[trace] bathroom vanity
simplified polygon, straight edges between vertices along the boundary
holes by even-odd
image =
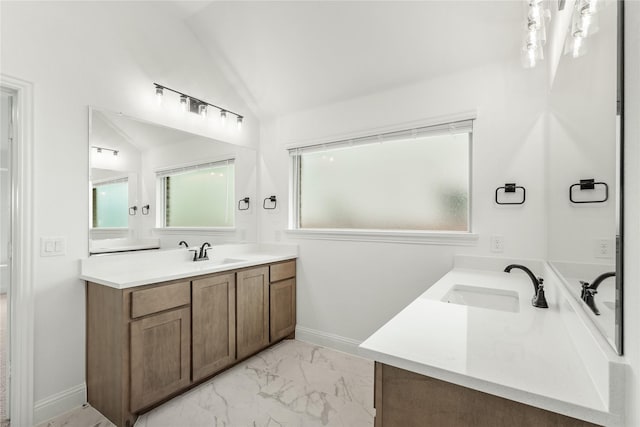
[[[223,370],[283,339],[294,337],[296,318],[296,255],[251,251],[246,251],[231,258],[220,255],[202,263],[189,261],[187,251],[170,251],[154,253],[120,255],[84,260],[82,277],[87,283],[87,373],[88,402],[119,427],[131,427],[135,422],[137,415],[206,380]]]
[[[534,292],[531,279],[520,271],[502,272],[505,266],[516,261],[491,258],[457,256],[453,269],[361,344],[359,350],[362,355],[375,361],[375,427],[439,425],[458,426],[563,426],[622,425],[623,404],[620,398],[624,389],[625,364],[593,327],[579,303],[570,294],[548,264],[540,261],[523,262],[544,279],[549,308],[534,307],[531,302]]]

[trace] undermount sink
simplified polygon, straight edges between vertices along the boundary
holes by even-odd
[[[491,288],[462,285],[456,284],[445,295],[442,299],[443,302],[495,310],[511,312],[519,312],[519,297],[517,292],[513,291]]]

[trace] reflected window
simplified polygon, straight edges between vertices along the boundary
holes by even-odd
[[[93,228],[124,228],[128,227],[128,200],[129,186],[127,177],[121,179],[98,183],[95,183],[92,188],[92,224]]]
[[[470,158],[472,134],[472,120],[385,134],[290,150],[293,167],[294,206],[295,212],[294,227],[308,229],[345,229],[447,231],[469,232]]]
[[[234,227],[234,197],[235,180],[234,159],[224,161],[165,171],[158,173],[161,206],[162,226],[167,227]]]

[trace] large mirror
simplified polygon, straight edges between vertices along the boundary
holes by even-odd
[[[89,151],[90,155],[89,192],[89,255],[138,250],[145,250],[176,247],[181,240],[197,245],[206,240],[215,243],[256,241],[256,218],[254,204],[256,192],[256,152],[250,148],[237,146],[97,108],[90,107],[89,112]]]
[[[576,58],[572,53],[571,39],[576,33],[573,27],[567,34],[569,52],[561,58],[551,85],[549,116],[549,152],[548,175],[549,191],[548,257],[553,267],[566,281],[569,288],[595,325],[618,353],[622,355],[622,335],[621,214],[620,181],[621,173],[621,117],[618,110],[619,94],[619,68],[618,47],[620,34],[618,25],[619,3],[615,1],[600,1],[597,13],[597,30],[583,40]]]

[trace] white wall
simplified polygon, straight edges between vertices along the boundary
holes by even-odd
[[[262,125],[259,199],[276,193],[281,207],[276,212],[263,212],[260,228],[262,240],[281,240],[287,238],[288,158],[286,145],[348,134],[477,109],[478,118],[474,124],[472,198],[472,231],[479,234],[478,246],[468,247],[445,245],[358,242],[294,239],[300,246],[298,281],[298,324],[305,333],[317,333],[316,338],[334,334],[333,344],[345,344],[350,347],[363,340],[452,267],[454,253],[490,254],[489,239],[492,234],[505,236],[504,257],[545,258],[545,227],[544,112],[546,105],[546,74],[545,69],[523,70],[516,58],[512,63],[493,64],[409,86],[281,117]],[[515,182],[527,188],[527,203],[520,207],[498,206],[494,203],[494,190],[506,182]]]
[[[640,2],[626,1],[625,6],[625,119],[624,136],[625,150],[624,167],[625,205],[624,214],[625,218],[624,239],[624,346],[625,358],[630,365],[627,381],[626,406],[627,412],[626,426],[640,426],[640,308],[640,254],[640,122],[638,118],[640,114]]]
[[[83,398],[81,386],[85,380],[85,346],[84,287],[79,278],[78,260],[88,254],[88,180],[87,105],[93,105],[198,134],[247,146],[256,146],[258,133],[255,118],[216,68],[205,58],[205,54],[191,34],[175,17],[171,3],[127,2],[3,2],[1,6],[1,72],[33,82],[35,107],[35,221],[34,286],[36,294],[35,309],[35,382],[36,418],[68,409]],[[247,115],[241,135],[207,126],[195,115],[184,115],[156,107],[153,85],[154,81],[206,99]],[[67,250],[63,257],[39,258],[39,240],[40,236],[67,236]],[[59,398],[59,404],[44,405],[49,397]]]

